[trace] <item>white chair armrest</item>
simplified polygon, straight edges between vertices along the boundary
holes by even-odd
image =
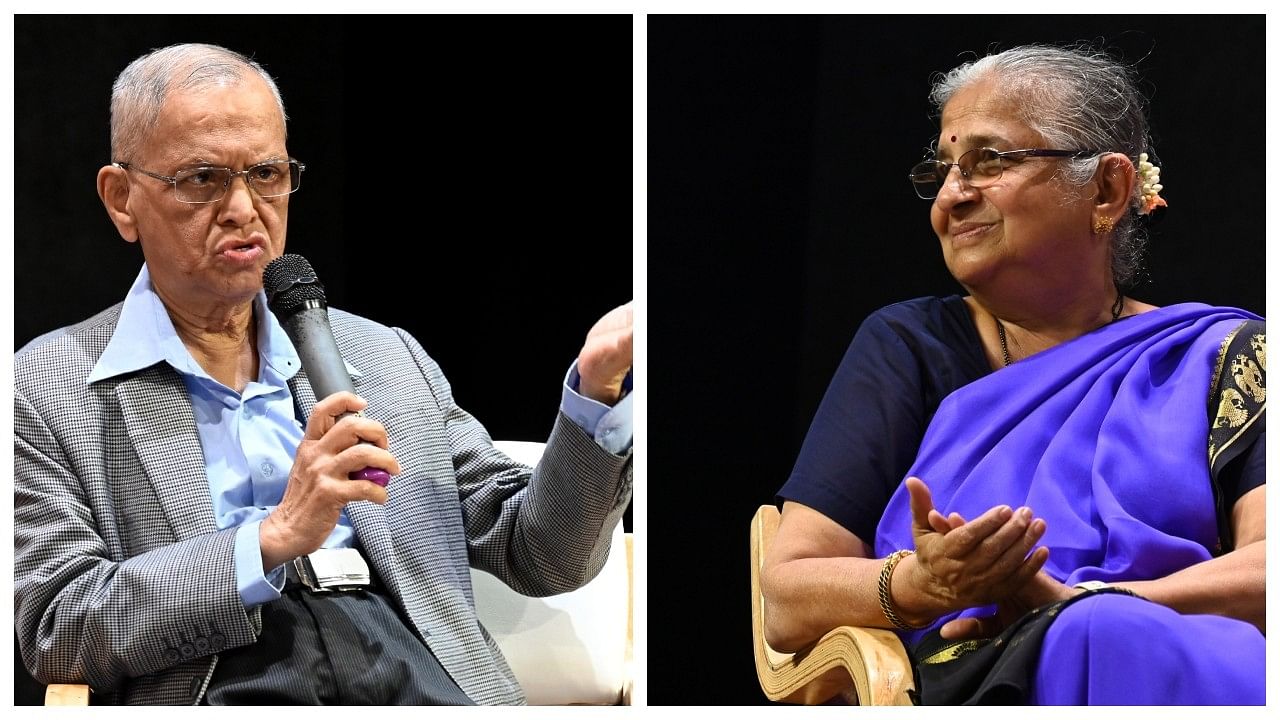
[[[585,586],[569,593],[543,598],[521,596],[489,573],[471,569],[478,616],[501,649],[532,705],[593,704],[618,704],[629,685],[629,644],[630,582],[624,530],[620,523],[613,534],[609,557],[599,574]],[[542,443],[512,443],[503,441],[494,444],[513,459],[533,465],[542,451]]]

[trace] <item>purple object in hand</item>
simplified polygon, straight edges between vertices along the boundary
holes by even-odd
[[[356,480],[366,480],[379,485],[379,486],[386,487],[390,480],[390,476],[386,471],[371,467],[367,467],[359,471],[355,472],[349,474],[349,479]]]

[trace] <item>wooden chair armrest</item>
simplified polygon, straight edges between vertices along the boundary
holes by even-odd
[[[884,629],[843,626],[831,630],[811,647],[796,653],[783,653],[775,650],[762,640],[757,646],[756,667],[762,689],[771,701],[820,705],[837,697],[850,704],[877,705],[912,705],[906,690],[914,688],[913,673],[905,647],[894,633]]]
[[[752,522],[751,552],[753,636],[757,677],[765,694],[771,701],[810,704],[821,704],[838,697],[850,704],[877,705],[912,705],[907,691],[914,688],[913,670],[905,648],[896,634],[886,629],[843,626],[829,631],[812,646],[797,653],[781,653],[769,645],[764,636],[765,601],[760,588],[760,576],[767,547],[777,530],[780,519],[779,511],[770,504],[758,510]]]
[[[89,686],[82,684],[52,684],[46,687],[45,706],[58,705],[89,705]]]

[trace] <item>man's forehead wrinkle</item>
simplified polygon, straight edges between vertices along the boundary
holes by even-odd
[[[159,134],[153,136],[153,141],[159,141],[160,160],[175,166],[188,167],[196,165],[236,166],[253,164],[287,157],[285,138],[277,119],[265,126],[262,117],[238,113],[224,114],[212,109],[202,109],[198,112],[184,117],[169,117],[162,124]]]

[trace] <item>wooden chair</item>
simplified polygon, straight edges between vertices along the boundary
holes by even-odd
[[[776,506],[764,505],[756,513],[751,524],[751,543],[752,626],[756,671],[761,688],[771,701],[806,704],[841,703],[871,705],[912,705],[906,691],[914,689],[913,671],[904,646],[895,633],[885,629],[844,626],[832,629],[810,647],[795,653],[782,653],[770,647],[765,638],[764,630],[766,603],[761,591],[761,575],[767,550],[779,526],[780,514]]]

